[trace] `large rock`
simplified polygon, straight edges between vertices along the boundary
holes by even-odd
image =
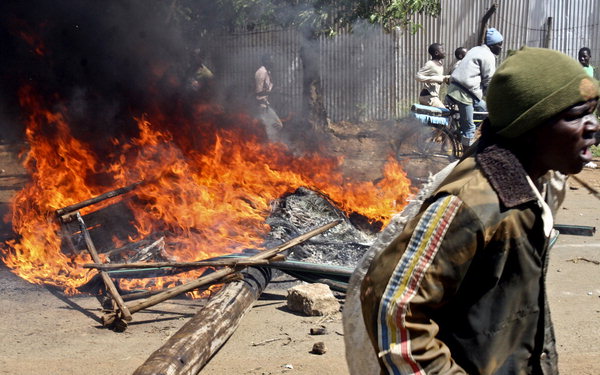
[[[287,302],[287,306],[290,310],[304,313],[309,316],[319,316],[333,314],[339,311],[340,307],[340,304],[333,294],[329,287],[325,284],[317,283],[312,284],[302,284],[288,289]]]

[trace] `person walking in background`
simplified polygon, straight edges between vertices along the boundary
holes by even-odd
[[[591,77],[596,78],[595,69],[590,63],[591,57],[591,52],[590,48],[586,47],[582,47],[578,52],[578,60],[582,66],[585,72]],[[585,167],[594,169],[597,168],[597,164],[590,160],[585,166]],[[596,145],[600,145],[600,132],[597,132],[595,138],[596,136]]]
[[[269,102],[269,96],[271,95],[273,87],[273,83],[271,79],[271,70],[273,66],[273,60],[271,54],[264,54],[261,59],[261,65],[255,73],[255,92],[257,104],[257,117],[264,126],[267,137],[270,142],[281,142],[281,132],[283,125],[279,117]]]
[[[486,103],[483,99],[496,68],[496,57],[502,51],[503,37],[495,28],[489,28],[486,32],[485,42],[483,45],[474,47],[467,52],[463,60],[451,75],[450,84],[448,88],[447,97],[449,104],[458,106],[460,117],[461,142],[464,148],[469,147],[474,141],[476,128],[473,118],[473,111],[483,112],[487,111]]]
[[[416,80],[424,84],[419,96],[419,103],[425,105],[442,108],[445,108],[445,106],[439,97],[440,89],[442,83],[448,83],[449,75],[443,75],[443,60],[445,57],[445,51],[443,45],[439,43],[433,43],[428,48],[428,52],[432,58],[425,63],[416,74]]]
[[[488,93],[489,116],[482,125],[482,134],[474,148],[452,170],[437,189],[424,201],[419,212],[386,248],[374,257],[361,285],[361,303],[364,322],[379,362],[382,374],[558,375],[556,343],[548,305],[545,280],[551,240],[554,236],[553,217],[564,197],[565,175],[579,173],[592,156],[591,146],[600,127],[594,114],[600,93],[597,82],[583,71],[577,61],[560,52],[548,49],[524,47],[505,60],[491,80]],[[562,181],[561,188],[552,191],[556,181]]]
[[[586,47],[582,47],[578,52],[578,60],[583,67],[583,68],[590,77],[594,77],[595,79],[595,69],[594,67],[590,65],[591,53],[591,52],[590,48]]]
[[[192,98],[195,102],[208,102],[215,96],[214,83],[214,74],[207,66],[205,52],[201,49],[194,49],[191,56],[191,60],[187,75],[186,76],[186,87],[190,93]]]
[[[454,53],[456,60],[452,66],[449,71],[449,74],[452,74],[460,64],[461,62],[464,58],[468,50],[464,47],[459,47],[455,49]]]

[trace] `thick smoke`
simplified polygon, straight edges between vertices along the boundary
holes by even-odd
[[[159,107],[173,107],[181,93],[182,79],[189,64],[190,49],[199,47],[184,38],[170,7],[172,2],[140,0],[116,0],[94,1],[61,0],[57,1],[3,1],[0,7],[1,32],[0,36],[2,89],[1,93],[2,135],[17,136],[22,129],[14,129],[19,126],[18,89],[24,85],[30,85],[53,105],[68,108],[69,121],[76,136],[105,139],[115,134],[132,131],[132,117]]]
[[[186,81],[193,69],[193,50],[202,51],[215,75],[218,86],[208,96],[222,104],[225,113],[237,113],[255,106],[252,94],[254,72],[260,65],[260,56],[266,52],[275,56],[274,78],[278,95],[273,95],[273,104],[290,124],[286,127],[290,139],[306,143],[303,149],[310,149],[322,142],[318,130],[325,126],[327,114],[320,93],[309,86],[312,78],[323,79],[344,91],[351,85],[360,85],[364,80],[347,83],[343,69],[357,69],[356,64],[346,62],[327,77],[319,76],[319,41],[310,27],[300,28],[295,52],[287,45],[279,45],[276,36],[252,47],[222,44],[230,39],[214,37],[230,32],[238,37],[247,32],[259,32],[254,24],[240,25],[233,9],[228,9],[221,3],[186,0],[105,0],[101,1],[55,0],[11,1],[0,1],[0,55],[2,59],[0,66],[0,138],[10,141],[22,137],[24,120],[18,101],[18,90],[28,84],[45,99],[48,107],[67,111],[68,121],[75,136],[88,141],[93,139],[98,153],[106,153],[113,137],[129,139],[138,131],[133,118],[146,114],[160,113],[162,119],[168,119],[170,130],[186,130],[192,133],[213,134],[212,126],[235,128],[238,133],[263,131],[255,124],[241,123],[235,118],[209,113],[191,128],[186,118],[191,116],[192,100],[186,87]],[[278,6],[276,23],[287,25],[299,14],[313,12],[309,5],[284,6],[282,1]],[[377,71],[357,56],[361,73]],[[368,28],[362,28],[356,43],[364,47]],[[355,105],[349,104],[348,111],[356,111]],[[304,92],[299,93],[299,84]]]

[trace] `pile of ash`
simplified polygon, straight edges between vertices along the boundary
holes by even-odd
[[[267,222],[271,227],[271,231],[265,244],[266,247],[274,246],[316,228],[341,218],[343,222],[324,233],[317,236],[293,248],[287,259],[321,264],[354,267],[362,256],[375,240],[381,227],[380,223],[371,224],[363,217],[356,215],[349,216],[338,208],[325,196],[309,189],[300,187],[294,192],[274,201],[272,213]]]

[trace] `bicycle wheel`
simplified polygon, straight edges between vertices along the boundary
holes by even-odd
[[[438,127],[424,126],[418,131],[416,142],[416,150],[423,158],[437,158],[443,161],[452,161],[459,157],[462,151],[460,144],[450,132],[444,127]]]
[[[449,130],[446,125],[436,126],[413,121],[401,124],[398,128],[399,131],[395,137],[394,150],[397,159],[402,165],[402,167],[415,183],[421,183],[426,181],[432,175],[436,173],[458,158],[461,151],[460,144]]]

